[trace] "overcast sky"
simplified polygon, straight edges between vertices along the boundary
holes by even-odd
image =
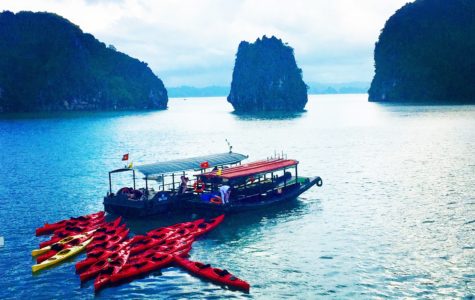
[[[236,51],[240,40],[255,41],[258,37],[275,35],[294,48],[297,62],[302,69],[305,82],[337,83],[355,81],[371,81],[374,71],[373,55],[374,45],[385,22],[396,10],[411,0],[251,0],[236,1],[200,0],[57,0],[21,0],[9,1],[1,0],[0,9],[17,12],[22,10],[54,12],[68,19],[106,44],[112,44],[120,51],[146,62],[168,87],[183,85],[201,86],[230,84]]]

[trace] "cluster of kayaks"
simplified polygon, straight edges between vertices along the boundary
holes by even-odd
[[[110,285],[121,284],[143,276],[166,267],[177,265],[187,270],[192,274],[215,283],[248,292],[251,287],[248,283],[232,275],[226,270],[211,267],[210,265],[191,261],[187,258],[195,239],[217,227],[224,220],[224,215],[211,219],[202,219],[154,229],[143,235],[138,235],[128,238],[129,232],[125,224],[121,225],[121,217],[107,224],[103,211],[93,214],[61,221],[53,224],[47,224],[36,230],[36,235],[52,234],[50,240],[40,243],[40,248],[32,251],[32,255],[36,257],[38,263],[32,266],[32,271],[36,272],[52,266],[73,256],[85,250],[87,254],[84,259],[76,263],[75,268],[82,282],[94,279],[94,288],[96,292]]]

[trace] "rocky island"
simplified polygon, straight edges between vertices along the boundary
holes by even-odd
[[[375,65],[375,74],[369,90],[369,100],[379,102],[399,102],[452,103],[475,103],[475,1],[459,0],[417,0],[404,6],[388,19],[376,45],[374,53]]]
[[[232,77],[231,89],[227,99],[233,106],[236,112],[288,111],[293,112],[303,110],[308,100],[307,93],[307,87],[302,78],[302,70],[298,68],[294,56],[293,49],[275,37],[267,38],[265,35],[262,39],[258,39],[253,43],[242,41],[239,45]]]
[[[81,29],[67,20],[55,14],[47,13],[20,12],[15,14],[5,10],[0,15],[0,112],[51,111],[78,110],[114,110],[137,109],[166,109],[168,100],[167,92],[162,82],[151,70],[147,64],[118,51],[111,45],[107,46],[96,39],[91,34],[83,33]]]

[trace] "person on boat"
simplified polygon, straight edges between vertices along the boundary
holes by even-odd
[[[221,198],[223,202],[223,204],[227,204],[229,201],[230,191],[230,186],[226,185],[222,185],[219,189],[220,195],[221,193]]]
[[[132,195],[134,196],[131,198],[136,199],[140,199],[143,195],[143,193],[139,190],[133,190]]]
[[[188,181],[189,181],[188,177],[182,176],[180,177],[181,181],[179,193],[181,194],[186,192]]]

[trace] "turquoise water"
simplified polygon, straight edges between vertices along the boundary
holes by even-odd
[[[42,240],[34,236],[34,229],[46,222],[102,210],[102,197],[108,190],[107,171],[122,166],[121,156],[128,152],[135,163],[171,159],[227,151],[226,138],[230,140],[236,151],[259,160],[282,150],[290,157],[300,160],[299,174],[321,176],[325,182],[322,188],[312,188],[295,201],[263,211],[229,216],[221,226],[193,245],[192,258],[225,268],[251,283],[251,294],[227,290],[191,276],[174,267],[125,285],[104,290],[96,298],[235,298],[278,299],[290,297],[303,299],[326,298],[473,298],[475,291],[475,106],[403,106],[368,103],[365,95],[337,95],[333,96],[311,96],[305,113],[290,115],[235,115],[224,98],[192,99],[170,99],[168,111],[151,112],[87,113],[4,116],[0,118],[0,160],[3,174],[0,183],[0,236],[5,236],[5,246],[0,249],[0,299],[19,298],[55,299],[62,298],[86,299],[94,297],[91,281],[81,287],[72,262],[32,276],[30,251]],[[191,218],[191,216],[162,216],[147,220],[129,220],[132,232],[141,233],[150,228]],[[116,184],[126,183],[131,178],[123,177]]]

